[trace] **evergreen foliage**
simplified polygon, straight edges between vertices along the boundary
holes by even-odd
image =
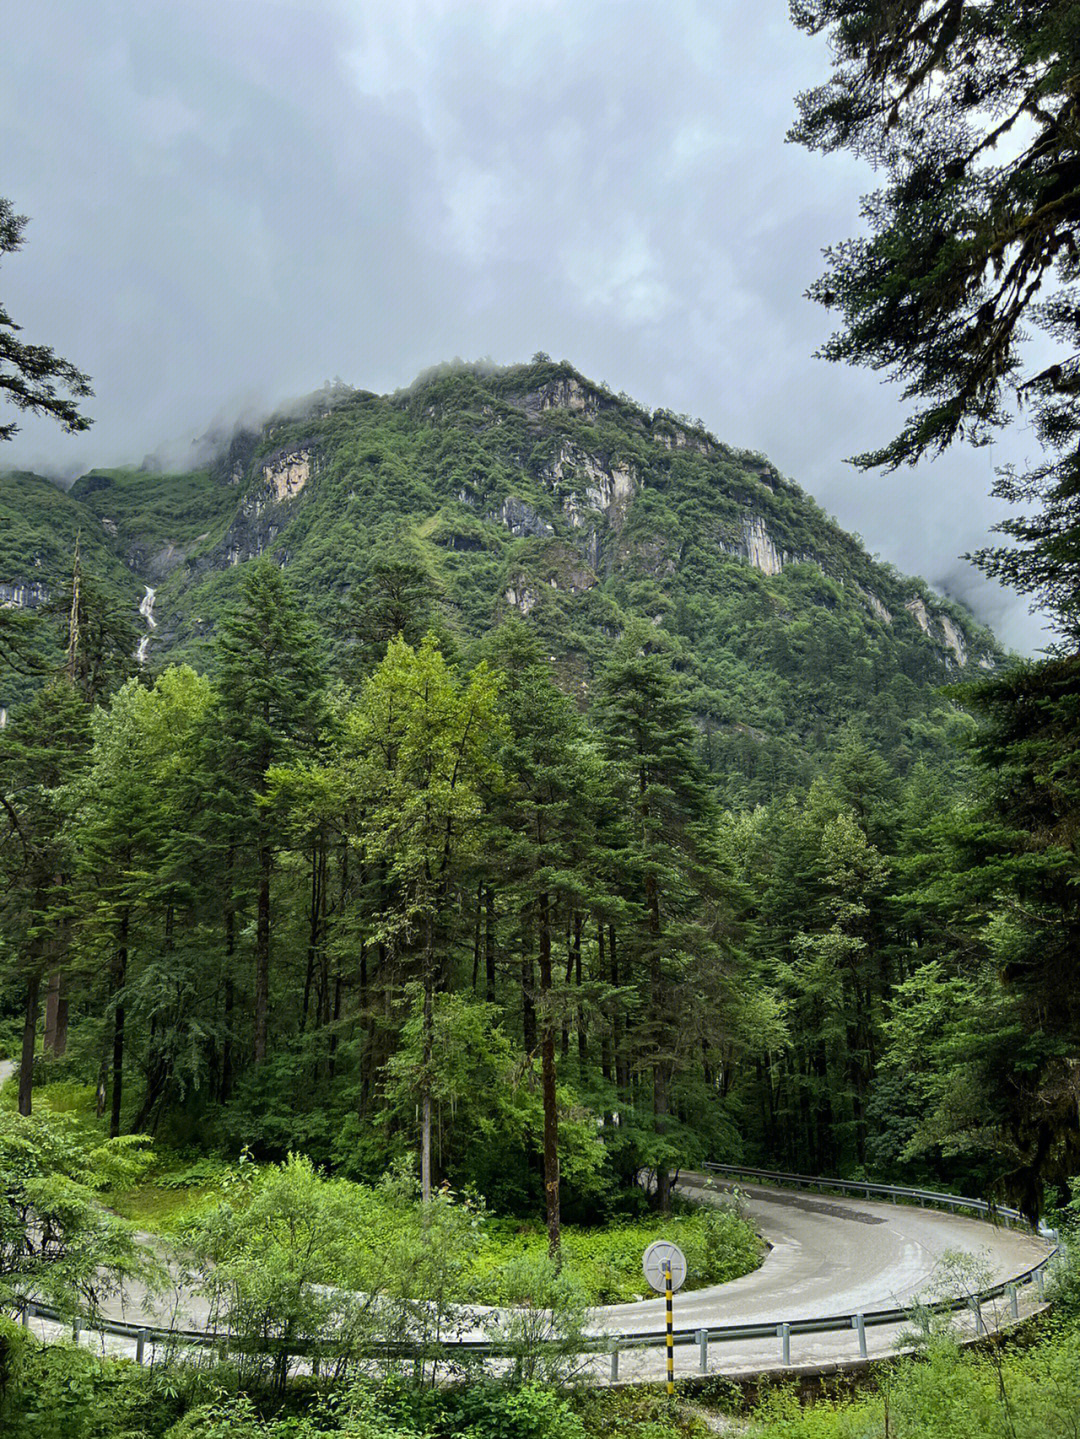
[[[857,459],[858,464],[895,466],[943,449],[958,437],[983,445],[1026,404],[1046,453],[1038,465],[1023,476],[1010,469],[1000,476],[996,491],[1010,502],[1036,506],[1034,513],[1005,521],[999,528],[1022,543],[984,552],[981,564],[1049,609],[1073,648],[1080,637],[1078,546],[1078,314],[1074,289],[1080,270],[1080,201],[1073,179],[1078,49],[1075,12],[1070,0],[985,4],[907,1],[887,7],[850,0],[797,0],[791,9],[796,24],[833,42],[832,78],[798,98],[802,116],[791,137],[822,150],[847,149],[867,158],[884,174],[885,185],[862,202],[870,233],[827,251],[829,268],[810,296],[839,311],[845,326],[824,348],[824,356],[886,370],[919,405],[895,440]],[[1024,325],[1033,323],[1050,337],[1057,352],[1052,364],[1034,366],[1023,352]]]
[[[557,655],[559,685],[581,705],[588,699],[615,637],[635,618],[654,622],[669,636],[677,668],[689,681],[691,705],[707,737],[706,764],[725,802],[755,803],[810,780],[854,711],[894,766],[905,769],[922,754],[945,763],[951,710],[934,689],[967,665],[1001,661],[994,641],[957,607],[877,562],[760,456],[734,451],[676,416],[648,412],[593,385],[565,364],[548,361],[506,369],[447,367],[394,397],[338,389],[271,420],[261,432],[239,436],[214,465],[185,475],[109,470],[82,477],[66,497],[41,481],[11,476],[0,487],[11,495],[9,540],[0,539],[0,584],[40,581],[51,594],[69,565],[79,529],[87,573],[125,579],[132,613],[148,584],[156,590],[149,663],[183,659],[208,672],[216,663],[211,634],[236,603],[246,560],[268,555],[287,568],[298,601],[326,638],[330,668],[357,685],[399,631],[413,647],[431,629],[450,658],[464,653],[514,609],[524,612],[545,653]],[[7,692],[16,700],[27,686],[9,678]]]
[[[712,1156],[982,1187],[1036,1209],[1073,1166],[1068,1004],[1050,1016],[1045,994],[1065,973],[1071,931],[1044,923],[1067,910],[1071,764],[1062,744],[1068,684],[1039,732],[975,723],[937,683],[1001,655],[960,612],[871,560],[760,458],[735,454],[681,418],[644,412],[547,360],[505,371],[447,369],[388,399],[340,389],[234,443],[217,464],[182,479],[108,471],[48,495],[95,529],[37,614],[68,605],[69,633],[50,684],[33,675],[0,740],[4,809],[3,1011],[21,1028],[23,1105],[53,1073],[83,1080],[113,1134],[148,1130],[171,1142],[278,1161],[294,1153],[366,1182],[416,1154],[425,1206],[443,1185],[477,1188],[499,1211],[545,1217],[550,1253],[559,1251],[562,1223],[669,1204],[678,1168]],[[159,580],[150,655],[199,658],[127,677],[100,603],[95,557],[164,554],[184,551]],[[956,743],[973,737],[1002,782],[995,791]],[[909,1033],[922,1035],[923,1065],[912,1067]]]
[[[56,420],[66,432],[75,433],[87,429],[92,422],[79,412],[77,401],[92,396],[88,378],[72,364],[56,355],[49,347],[29,343],[17,338],[21,328],[0,305],[0,397],[19,410],[46,415]],[[10,200],[0,196],[0,256],[21,249],[27,217],[16,214]],[[0,441],[10,440],[19,427],[11,421],[0,424]]]

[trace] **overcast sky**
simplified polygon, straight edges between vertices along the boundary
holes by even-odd
[[[71,475],[188,443],[212,425],[312,390],[333,377],[379,392],[405,385],[424,367],[456,356],[517,362],[542,349],[645,403],[699,416],[724,441],[764,452],[881,557],[965,600],[1013,646],[1030,651],[1045,641],[1025,602],[984,582],[959,556],[983,543],[1002,510],[988,498],[993,466],[1035,450],[1029,435],[1015,431],[991,451],[953,452],[935,464],[885,477],[857,474],[844,457],[893,437],[902,419],[897,392],[872,375],[815,361],[829,318],[802,295],[822,267],[821,248],[853,232],[872,173],[848,157],[820,157],[784,143],[797,93],[827,74],[826,49],[793,29],[782,0],[149,0],[40,0],[6,8],[0,62],[0,192],[31,218],[23,250],[3,261],[3,300],[29,340],[49,344],[92,376],[94,429],[76,438],[27,420],[2,462]]]

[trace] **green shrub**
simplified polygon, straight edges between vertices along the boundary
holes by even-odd
[[[127,1361],[107,1360],[87,1349],[63,1342],[43,1346],[18,1326],[0,1315],[0,1433],[7,1439],[148,1439],[157,1439],[174,1421],[184,1405],[178,1393],[156,1375]]]
[[[950,1339],[935,1339],[922,1359],[899,1365],[882,1379],[878,1392],[849,1401],[802,1406],[794,1389],[771,1391],[755,1409],[747,1439],[875,1439],[886,1432],[893,1439],[1039,1439],[1076,1434],[1080,1415],[1080,1335],[1072,1328],[1028,1350],[1002,1343],[978,1352],[963,1351]]]
[[[586,1432],[581,1419],[570,1407],[565,1398],[553,1389],[534,1384],[529,1384],[509,1390],[490,1385],[473,1386],[475,1415],[462,1432],[469,1439],[586,1439]]]
[[[640,1267],[645,1247],[663,1235],[678,1244],[688,1259],[687,1289],[725,1282],[755,1269],[761,1261],[761,1245],[748,1222],[733,1210],[702,1206],[684,1214],[615,1223],[598,1229],[566,1226],[562,1232],[562,1258],[565,1272],[584,1293],[589,1303],[626,1303],[652,1293]],[[503,1278],[507,1265],[517,1257],[542,1255],[547,1249],[547,1232],[539,1224],[525,1225],[508,1220],[487,1220],[485,1242],[472,1266],[467,1297],[474,1302],[494,1304],[511,1302]]]

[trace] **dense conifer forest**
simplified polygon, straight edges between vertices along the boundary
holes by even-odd
[[[955,442],[986,446],[1020,415],[1038,453],[987,482],[1013,509],[974,563],[1032,600],[1057,637],[1039,661],[1020,661],[949,597],[877,560],[763,455],[731,448],[689,415],[648,409],[541,352],[525,365],[443,364],[390,396],[333,384],[272,414],[200,439],[187,457],[84,472],[68,486],[27,470],[0,470],[0,1431],[17,1439],[672,1439],[1036,1439],[1077,1434],[1080,1409],[1079,541],[1080,239],[1076,14],[1065,1],[792,0],[793,26],[828,45],[831,73],[798,95],[791,141],[869,163],[876,175],[854,237],[831,246],[807,294],[838,319],[818,354],[899,380],[904,419],[852,463],[885,471],[937,457],[945,486]],[[365,108],[331,108],[347,17],[303,9],[328,108],[304,110],[303,67],[283,8],[235,29],[258,77],[258,41],[272,35],[274,116],[217,54],[162,87],[151,44],[112,43],[106,75],[129,109],[118,125],[57,36],[65,140],[115,221],[133,211],[109,171],[137,114],[167,161],[139,170],[138,215],[164,215],[150,171],[255,212],[264,170],[303,242],[303,277],[334,270],[332,195],[346,217],[349,271],[407,331],[362,213],[315,165],[315,145],[377,201],[370,231],[399,236],[425,328],[445,275],[471,275],[514,306],[480,232],[515,189],[543,193],[542,249],[560,212],[542,181],[545,142],[650,177],[650,214],[597,182],[595,254],[618,335],[659,337],[652,308],[693,254],[693,284],[663,312],[680,337],[740,313],[739,270],[715,226],[670,249],[646,231],[745,185],[683,45],[690,109],[662,115],[664,164],[697,176],[693,193],[656,180],[626,101],[658,103],[672,72],[664,44],[638,68],[648,6],[590,66],[528,91],[529,26],[516,15],[497,148],[450,104],[418,202],[402,55],[373,27],[348,63]],[[702,1372],[675,1392],[669,1274],[665,1386],[614,1388],[622,1343],[635,1382],[662,1352],[637,1301],[647,1290],[640,1253],[660,1235],[683,1248],[691,1288],[699,1317],[764,1293],[770,1322],[695,1337]],[[22,330],[0,304],[0,443],[27,413],[77,437],[94,423],[90,377]],[[876,1206],[871,1180],[960,1192],[1011,1206],[1009,1235],[963,1219]],[[839,1201],[685,1177],[709,1159],[855,1180]],[[276,315],[288,249],[264,216],[236,247],[267,281],[251,291]],[[129,336],[152,284],[103,267],[88,243],[86,274],[108,275],[110,341]],[[753,223],[730,226],[774,285],[805,237],[770,252],[755,141]],[[413,249],[389,215],[434,216],[444,204],[460,255]],[[557,274],[580,310],[582,277],[548,267],[518,233],[511,290]],[[46,178],[49,117],[19,86],[10,109]],[[854,1348],[793,1370],[790,1338],[842,1331]],[[83,1342],[111,1304],[135,1320],[113,1355]],[[740,1373],[707,1346],[774,1339],[780,1370],[752,1350]],[[220,259],[220,226],[195,204],[178,228]],[[0,196],[0,257],[20,250],[28,220]],[[468,49],[464,24],[424,81],[434,96]],[[357,168],[345,133],[400,171],[389,186]],[[94,167],[71,116],[108,136],[116,154]],[[879,1311],[883,1272],[897,1278],[908,1329]],[[703,48],[719,39],[694,8],[669,21]],[[903,1258],[865,1278],[876,1225]],[[409,65],[424,69],[425,6],[409,13]],[[798,1216],[829,1236],[800,1270]],[[168,290],[197,318],[174,250]],[[140,243],[167,274],[166,225]],[[209,89],[229,91],[228,122],[215,132]],[[317,174],[309,193],[288,164],[293,145]],[[513,108],[534,112],[516,163]],[[581,43],[553,7],[561,57]],[[69,213],[94,228],[78,174]],[[575,83],[605,124],[575,119]],[[225,149],[248,158],[225,193]],[[179,49],[216,34],[206,12]],[[966,1235],[961,1254],[934,1248],[944,1232]],[[697,306],[719,274],[723,308]]]
[[[665,1211],[674,1174],[705,1158],[959,1186],[1041,1211],[1077,1166],[1076,1088],[1065,1041],[1076,1020],[1075,913],[1033,730],[1015,733],[1000,681],[1022,692],[1026,675],[965,612],[872,559],[762,457],[731,451],[685,416],[651,413],[541,356],[513,370],[445,366],[390,398],[336,387],[218,446],[200,471],[95,471],[64,492],[28,474],[4,480],[3,623],[3,1027],[24,1114],[54,1082],[88,1085],[110,1134],[149,1133],[168,1145],[279,1160],[297,1148],[341,1176],[370,1180],[414,1154],[423,1189],[474,1187],[502,1212],[544,1214],[554,1250],[561,1222],[617,1211],[644,1174]]]

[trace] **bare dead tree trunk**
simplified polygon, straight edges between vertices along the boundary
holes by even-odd
[[[483,895],[483,886],[479,885],[477,890],[473,942],[473,957],[471,987],[474,994],[478,991],[482,930]]]
[[[115,955],[113,977],[113,993],[115,997],[113,1029],[112,1064],[112,1096],[109,1131],[110,1137],[116,1138],[120,1133],[123,1084],[123,1070],[125,1035],[125,1007],[121,996],[126,980],[128,956],[129,912],[126,908],[122,914]]]
[[[496,974],[495,969],[495,904],[493,888],[488,887],[486,891],[485,938],[485,963],[486,997],[489,1003],[495,1003]]]
[[[254,1048],[254,1060],[257,1066],[264,1061],[267,1053],[269,998],[270,889],[272,858],[270,846],[264,844],[259,851],[259,865],[260,869],[257,908],[255,971]]]
[[[555,1057],[555,1027],[552,1000],[552,970],[549,896],[546,892],[539,895],[537,901],[538,923],[538,961],[541,997],[540,1015],[542,1087],[544,1123],[544,1190],[550,1256],[557,1260],[560,1250],[560,1184],[558,1142],[558,1120]]]
[[[224,994],[223,1036],[220,1087],[220,1098],[223,1103],[227,1103],[231,1095],[233,1080],[233,1017],[235,998],[234,971],[235,943],[235,914],[232,887],[233,851],[229,849],[226,861],[226,889],[224,907],[224,963],[225,971]]]
[[[432,1122],[431,1067],[433,1056],[433,944],[432,919],[429,912],[426,919],[426,927],[424,959],[422,1033],[421,1126],[421,1198],[424,1205],[429,1204],[431,1199],[431,1140]]]

